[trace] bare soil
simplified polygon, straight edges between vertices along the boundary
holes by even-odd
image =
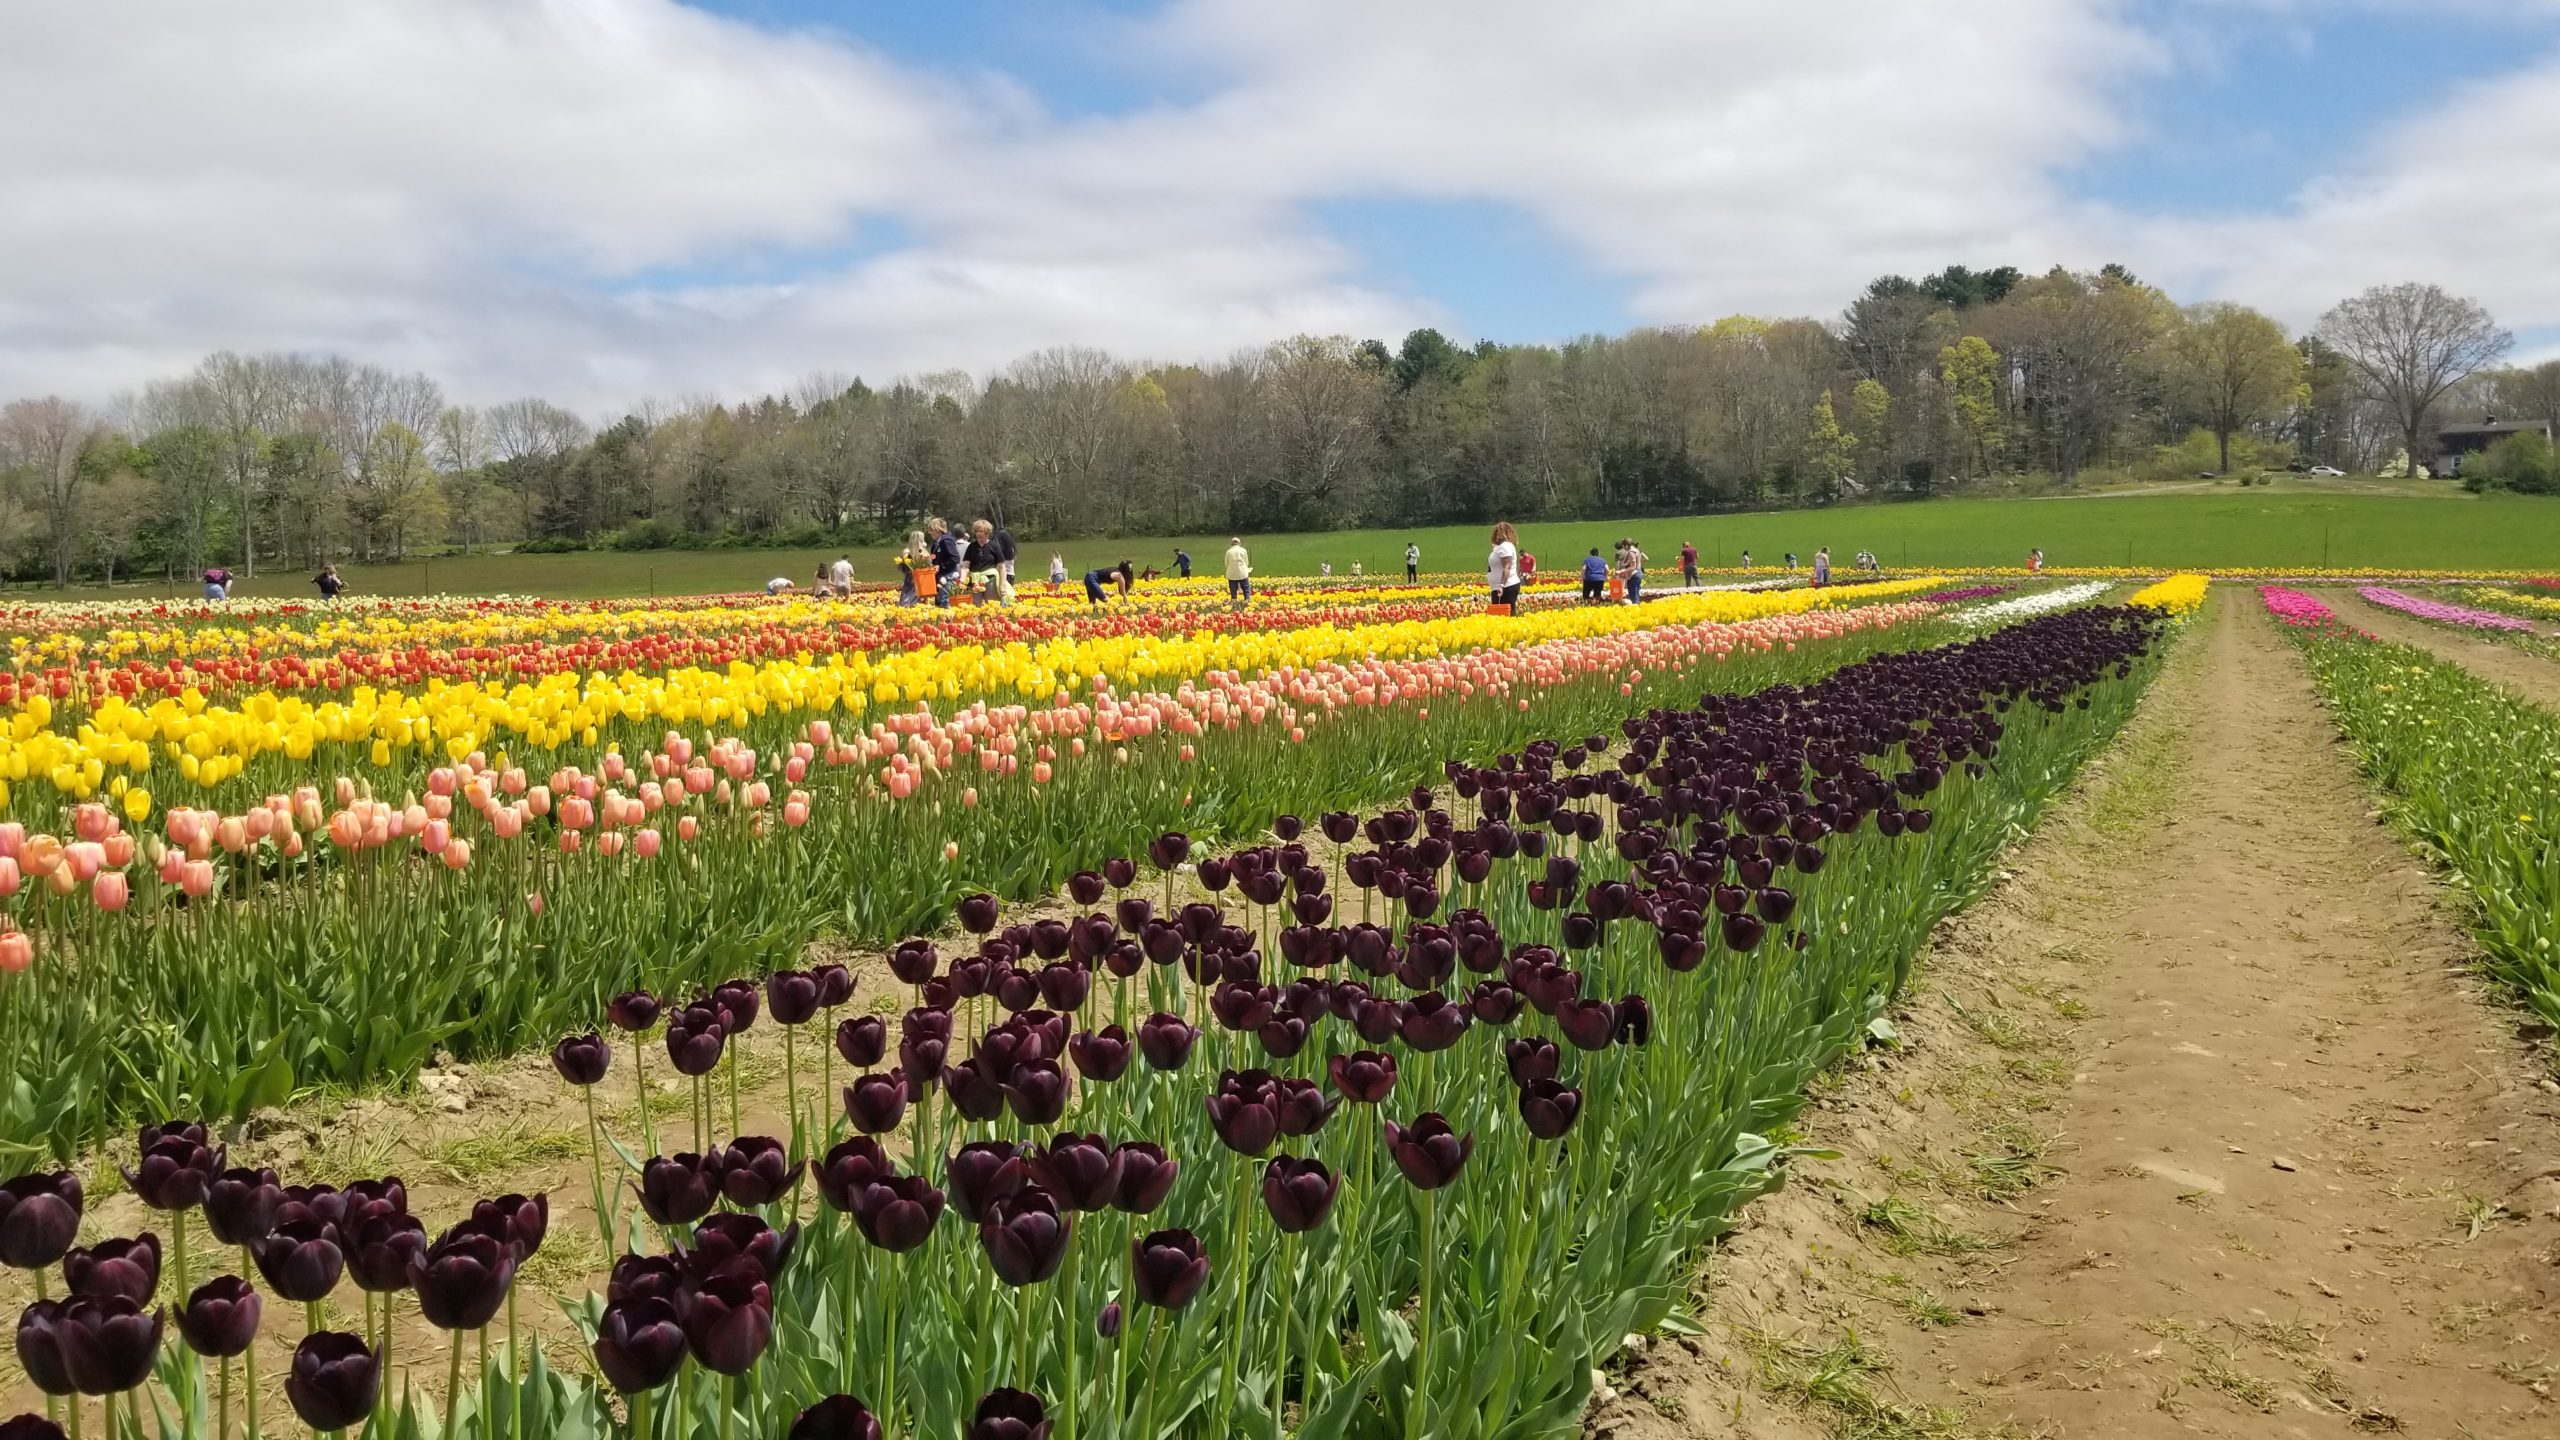
[[[2532,1027],[2471,977],[2465,945],[2428,874],[2379,827],[2294,655],[2245,591],[2224,591],[2184,640],[2134,723],[1986,900],[1944,928],[1898,1024],[1901,1046],[1875,1048],[1818,1092],[1797,1139],[1839,1154],[1805,1162],[1710,1256],[1696,1301],[1699,1332],[1631,1347],[1588,1429],[1607,1437],[2320,1436],[2390,1433],[2484,1439],[2560,1435],[2560,1091]]]

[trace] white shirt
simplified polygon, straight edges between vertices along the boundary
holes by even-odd
[[[1500,590],[1519,583],[1517,546],[1513,542],[1505,541],[1494,545],[1489,555],[1488,568],[1490,588]]]
[[[831,572],[833,583],[839,587],[851,585],[853,579],[853,568],[849,560],[840,558],[833,566]]]
[[[1249,558],[1246,548],[1239,544],[1230,547],[1225,553],[1224,559],[1225,577],[1231,581],[1249,578],[1250,573]]]
[[[792,588],[793,582],[785,577],[776,577],[768,582],[767,591],[769,595],[778,594]]]

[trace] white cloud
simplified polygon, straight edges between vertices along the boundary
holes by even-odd
[[[2186,59],[2112,0],[1972,0],[1960,9],[1871,0],[1768,6],[1461,0],[1181,0],[1119,35],[1130,61],[1202,98],[1106,118],[1058,119],[1004,77],[928,73],[834,33],[775,33],[659,0],[129,0],[109,5],[0,0],[0,204],[0,393],[108,394],[222,348],[332,349],[435,373],[471,400],[538,391],[596,411],[651,393],[751,393],[811,371],[987,370],[1040,345],[1082,342],[1160,358],[1200,358],[1297,330],[1379,334],[1452,319],[1431,296],[1382,292],[1305,211],[1310,201],[1377,196],[1492,200],[1517,206],[1629,290],[1635,314],[1672,322],[1736,311],[1830,314],[1872,274],[1966,262],[2125,259],[2146,274],[2265,303],[2298,321],[2361,284],[2417,276],[2476,293],[2515,325],[2560,324],[2560,283],[2540,254],[2560,210],[2560,71],[2547,62],[2418,114],[2356,167],[2267,214],[2232,222],[2117,216],[2070,199],[2054,177],[2128,140],[2125,97]],[[763,281],[717,277],[795,255]],[[868,237],[886,216],[899,242],[882,254]]]

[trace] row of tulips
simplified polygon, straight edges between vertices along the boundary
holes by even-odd
[[[2458,592],[2463,599],[2472,604],[2531,620],[2560,621],[2560,594],[2515,587],[2467,587]]]
[[[2113,582],[2097,580],[2027,591],[2014,596],[1968,607],[1955,614],[1956,623],[1978,629],[2013,624],[2026,619],[2089,604],[2113,588]]]
[[[2358,596],[2367,603],[2434,623],[2456,628],[2499,631],[2532,632],[2533,622],[2514,615],[2444,602],[2427,597],[2413,596],[2396,588],[2370,585],[2358,588]]]
[[[1265,845],[1202,859],[1182,833],[1070,880],[1077,918],[1007,918],[992,894],[956,906],[968,953],[911,940],[890,961],[915,1001],[896,1029],[867,1013],[838,1021],[812,1096],[787,1065],[789,1135],[716,1144],[723,1088],[736,1125],[736,1035],[768,1021],[796,1038],[853,998],[852,976],[832,969],[721,984],[673,1004],[636,991],[602,1006],[636,1070],[652,1041],[693,1088],[688,1116],[644,1118],[636,1149],[599,1144],[593,1201],[600,1232],[625,1253],[606,1292],[580,1307],[599,1373],[624,1402],[506,1354],[461,1384],[462,1332],[489,1326],[539,1203],[506,1198],[454,1280],[480,1303],[426,1314],[452,1333],[442,1435],[1107,1435],[1490,1436],[1571,1434],[1595,1358],[1669,1313],[1685,1256],[1767,1181],[1777,1152],[1759,1136],[1784,1121],[1807,1074],[1866,1031],[1933,923],[1977,885],[1995,853],[2119,723],[2147,676],[2157,611],[2074,611],[1951,647],[1875,655],[1814,682],[1628,716],[1617,731],[1452,762],[1405,807],[1323,816],[1328,866],[1283,815]],[[209,1196],[225,1174],[199,1134],[150,1133],[132,1182],[148,1202],[183,1171]],[[592,1088],[618,1059],[594,1031],[554,1048],[563,1078]],[[428,1434],[412,1387],[373,1385],[374,1422]],[[362,1335],[321,1347],[373,1379],[387,1362]],[[423,1312],[435,1265],[405,1265]],[[827,1069],[839,1055],[860,1072],[838,1095]],[[631,1173],[632,1215],[602,1172]],[[694,1148],[658,1155],[670,1123]]]
[[[2288,619],[2330,717],[2354,747],[2365,772],[2384,793],[2390,820],[2415,847],[2459,876],[2472,909],[2472,929],[2494,973],[2542,1015],[2560,1023],[2560,717],[2417,647],[2386,642],[2344,627]]]
[[[278,791],[236,813],[169,809],[155,835],[101,804],[78,809],[64,838],[0,826],[0,891],[21,927],[0,937],[0,1149],[69,1154],[141,1116],[182,1112],[236,1119],[313,1084],[357,1085],[404,1079],[438,1046],[472,1058],[536,1044],[623,987],[692,984],[766,965],[830,931],[858,940],[891,939],[944,912],[972,877],[1007,876],[1014,896],[1042,893],[1092,851],[1171,827],[1250,834],[1278,814],[1324,809],[1428,778],[1446,753],[1502,750],[1541,733],[1605,726],[1629,708],[1694,693],[1704,675],[1731,687],[1808,676],[1881,647],[1921,642],[1931,607],[1888,603],[1723,625],[1675,625],[1426,660],[1322,665],[1062,705],[898,712],[857,733],[814,719],[756,742],[679,737],[542,776],[476,753],[424,776],[423,794],[401,806],[366,798],[353,783]]]
[[[138,703],[115,695],[60,705],[47,693],[22,697],[0,741],[0,815],[41,824],[64,804],[109,796],[154,779],[191,800],[224,802],[310,783],[316,766],[388,788],[416,785],[427,769],[485,748],[548,764],[591,759],[599,747],[644,747],[668,727],[744,733],[750,741],[779,741],[814,717],[853,723],[875,710],[926,703],[1067,704],[1076,696],[1157,689],[1226,674],[1258,677],[1308,668],[1425,660],[1574,640],[1602,640],[1662,626],[1744,622],[1847,608],[1934,587],[1922,580],[1812,590],[1681,594],[1643,607],[1548,607],[1517,615],[1472,614],[1345,625],[1322,624],[1171,636],[1133,635],[776,658],[753,664],[572,674],[383,690],[365,685],[328,698],[262,692],[213,703],[195,692]]]

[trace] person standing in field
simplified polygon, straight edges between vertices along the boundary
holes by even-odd
[[[2042,552],[2040,548],[2031,549],[2027,567],[2031,575],[2040,573],[2043,560]]]
[[[1793,571],[1798,568],[1798,558],[1794,552],[1789,551],[1784,554],[1784,564],[1786,569]]]
[[[1827,546],[1818,548],[1813,562],[1814,578],[1813,582],[1817,587],[1829,584],[1830,568],[1830,559]]]
[[[929,518],[925,526],[925,534],[930,545],[935,575],[935,604],[941,608],[949,608],[954,594],[961,583],[967,560],[967,547],[960,535],[952,531],[945,520],[938,516]]]
[[[1048,588],[1053,594],[1061,589],[1068,579],[1068,571],[1061,552],[1053,552],[1048,569]]]
[[[1698,584],[1698,551],[1693,543],[1684,540],[1679,555],[1685,587],[1694,589]]]
[[[1749,572],[1753,567],[1753,560],[1750,551],[1746,548],[1740,553],[1740,569],[1745,572]]]
[[[1418,544],[1409,541],[1404,553],[1405,572],[1409,583],[1417,579],[1420,554]]]
[[[1625,602],[1632,604],[1641,603],[1647,557],[1633,537],[1628,537],[1624,542]]]
[[[1233,537],[1224,557],[1224,573],[1227,581],[1229,600],[1239,609],[1249,605],[1251,597],[1250,577],[1251,569],[1248,552],[1241,537]]]
[[[1177,548],[1174,557],[1175,568],[1179,577],[1185,580],[1191,578],[1193,563],[1192,558],[1185,549]]]
[[[854,582],[854,568],[848,554],[844,554],[833,564],[831,577],[833,593],[840,597],[850,597]]]
[[[346,588],[333,563],[325,564],[314,582],[324,602],[334,601]]]
[[[1509,521],[1496,523],[1491,532],[1488,562],[1488,579],[1492,605],[1516,606],[1522,585],[1518,539],[1515,527]]]
[[[995,526],[988,519],[974,521],[969,561],[973,571],[973,582],[981,582],[982,598],[991,598],[998,604],[1011,605],[1015,598],[1011,569],[1015,548],[1009,532]]]
[[[1599,603],[1604,596],[1609,564],[1601,557],[1599,549],[1595,546],[1590,548],[1581,570],[1582,590],[1582,600],[1589,604]]]

